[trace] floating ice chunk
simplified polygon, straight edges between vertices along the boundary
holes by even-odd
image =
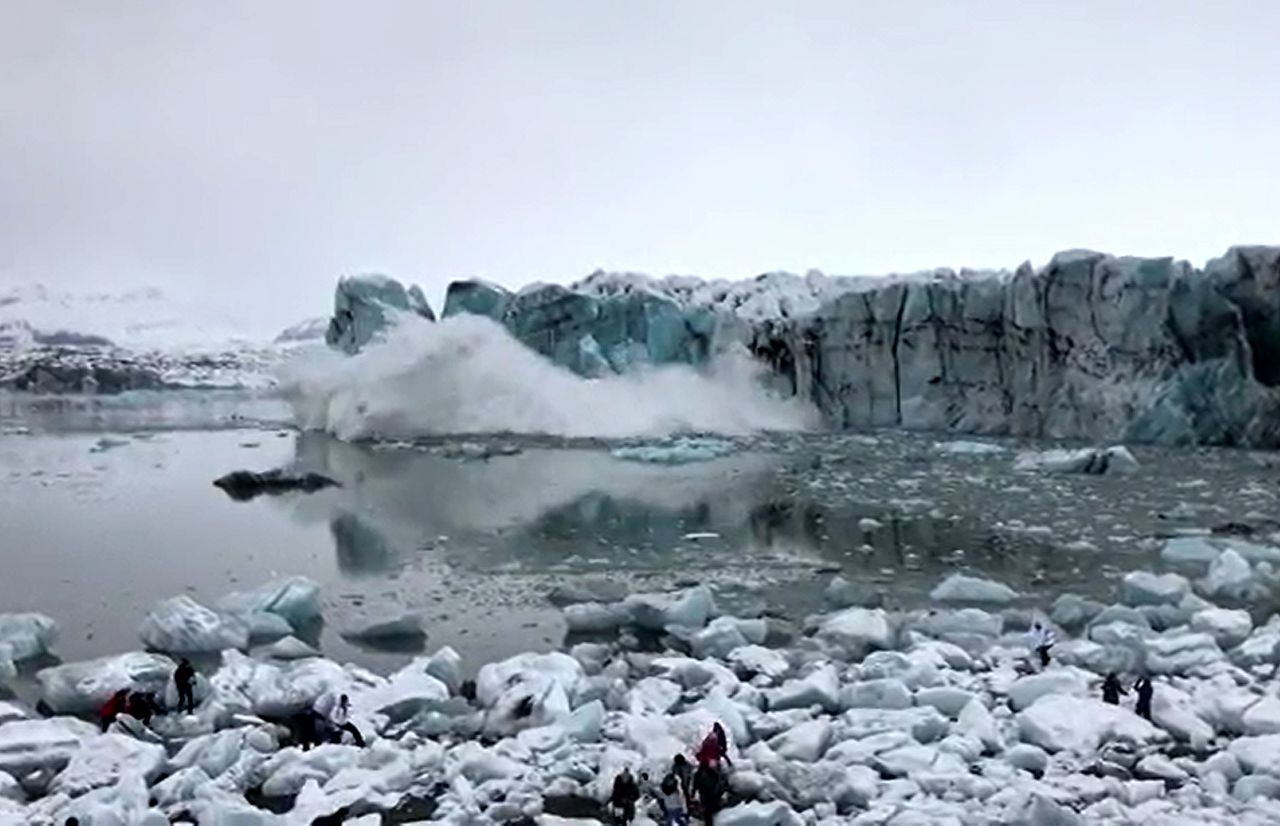
[[[263,656],[274,659],[285,660],[293,660],[319,656],[320,652],[307,643],[292,636],[287,636],[261,649],[258,653]]]
[[[1201,583],[1203,591],[1211,597],[1225,597],[1233,599],[1246,599],[1249,595],[1254,577],[1249,562],[1234,549],[1228,548],[1210,563],[1207,576]]]
[[[930,594],[931,599],[941,602],[980,603],[1006,604],[1018,599],[1018,593],[1007,586],[991,580],[954,573],[933,589]]]
[[[1253,629],[1252,619],[1247,611],[1212,608],[1197,612],[1193,615],[1190,623],[1192,630],[1210,634],[1222,649],[1231,648],[1244,642],[1249,636]]]
[[[684,437],[665,442],[617,447],[610,453],[616,458],[629,461],[659,464],[674,465],[714,460],[734,451],[734,444],[720,439]]]
[[[0,646],[7,647],[9,656],[13,661],[18,662],[36,657],[48,652],[56,640],[58,632],[57,625],[52,619],[42,614],[34,613],[0,613]]]
[[[1072,450],[1052,450],[1041,452],[1026,452],[1019,454],[1014,463],[1014,471],[1035,471],[1057,473],[1075,473],[1095,475],[1132,472],[1138,468],[1137,460],[1128,449],[1122,446]]]
[[[1018,729],[1023,740],[1053,752],[1068,751],[1083,755],[1093,754],[1103,742],[1122,740],[1141,745],[1159,740],[1163,734],[1151,724],[1126,709],[1106,704],[1098,700],[1059,694],[1051,694],[1042,697],[1017,715]]]
[[[630,613],[632,622],[641,628],[662,632],[669,624],[689,628],[700,628],[705,625],[715,609],[714,602],[710,590],[703,585],[672,594],[635,594],[626,598],[623,604]]]
[[[155,779],[164,767],[166,753],[163,746],[138,740],[126,735],[110,733],[84,738],[79,747],[74,751],[68,764],[53,780],[50,791],[64,793],[74,798],[93,789],[114,784],[127,769],[140,774],[149,782]]]
[[[371,642],[425,638],[426,634],[420,615],[414,612],[407,612],[399,614],[362,619],[341,632],[343,637],[353,640]]]
[[[450,646],[443,646],[426,660],[426,672],[437,678],[446,686],[450,693],[457,693],[462,683],[462,659],[459,653]]]
[[[568,629],[571,633],[580,633],[587,634],[611,631],[629,623],[632,615],[631,611],[621,603],[606,604],[597,602],[584,602],[565,606],[562,610]]]
[[[177,653],[218,652],[228,648],[243,649],[248,647],[249,627],[244,621],[232,616],[215,612],[201,605],[187,595],[181,595],[161,602],[144,619],[139,634],[144,645],[153,650]]]
[[[1166,541],[1161,551],[1161,557],[1164,562],[1172,564],[1209,564],[1218,557],[1221,551],[1216,545],[1201,537],[1176,537]]]
[[[830,745],[832,733],[830,720],[824,719],[816,719],[794,726],[770,740],[769,745],[780,757],[790,760],[813,763],[820,759]]]
[[[935,444],[935,449],[943,453],[962,455],[985,455],[1005,453],[1007,449],[1004,445],[976,441],[956,440],[954,441],[940,442]]]
[[[882,609],[855,608],[844,610],[830,616],[821,623],[817,634],[819,641],[848,660],[859,660],[872,650],[890,648],[892,644],[892,630],[887,616]]]
[[[43,701],[56,713],[85,714],[96,712],[111,695],[124,688],[161,694],[176,667],[175,661],[161,655],[143,652],[132,652],[124,654],[55,666],[38,671],[36,678],[41,687]]]
[[[1134,571],[1126,575],[1122,582],[1122,601],[1131,606],[1157,605],[1175,605],[1189,593],[1190,585],[1186,578],[1174,573],[1158,575],[1143,571]]]
[[[276,640],[292,635],[294,631],[293,627],[286,619],[275,614],[261,612],[242,616],[248,626],[250,642],[264,642],[270,640]]]
[[[230,593],[218,600],[215,607],[223,612],[241,615],[260,613],[274,614],[283,618],[295,629],[321,616],[319,585],[304,576],[293,576],[272,581],[250,591]]]

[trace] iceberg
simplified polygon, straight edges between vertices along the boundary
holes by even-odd
[[[234,616],[217,613],[201,605],[185,594],[161,602],[146,616],[140,630],[140,637],[145,646],[152,650],[171,653],[217,652],[229,648],[246,649],[249,643],[250,628],[244,621]]]
[[[1024,452],[1015,459],[1014,467],[1015,471],[1035,471],[1055,473],[1076,473],[1090,475],[1130,472],[1137,469],[1138,463],[1126,447],[1114,446],[1106,448],[1071,450],[1052,450],[1040,452]]]
[[[140,652],[131,652],[82,662],[69,663],[40,670],[36,676],[43,702],[56,713],[71,714],[90,714],[96,712],[111,695],[121,689],[128,688],[139,691],[149,691],[162,696],[177,664],[173,660],[159,654]]]
[[[249,617],[255,614],[267,613],[279,616],[296,629],[321,616],[320,591],[318,584],[303,576],[294,576],[272,581],[254,590],[227,594],[215,603],[218,610],[232,614]]]
[[[49,652],[57,638],[58,628],[54,620],[42,614],[34,613],[0,613],[0,650],[4,650],[12,661],[18,662],[34,658]]]

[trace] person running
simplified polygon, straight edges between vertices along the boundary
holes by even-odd
[[[634,820],[636,813],[636,807],[639,797],[639,790],[636,782],[629,769],[624,767],[623,771],[615,777],[609,802],[615,813],[616,822],[623,824],[629,824]]]
[[[726,765],[733,766],[728,754],[727,737],[721,724],[717,722],[699,747],[697,754],[697,758],[700,764],[709,764],[714,768],[719,768],[719,763],[723,760]]]
[[[702,820],[708,826],[712,826],[715,816],[721,808],[723,787],[721,775],[717,768],[709,762],[702,761],[693,777],[693,785],[700,805]]]
[[[329,733],[331,742],[340,742],[342,731],[351,734],[355,745],[363,748],[365,742],[360,732],[350,721],[350,705],[348,695],[342,694],[334,700],[333,694],[321,696],[316,705],[316,711],[323,717]]]
[[[1033,625],[1028,634],[1028,641],[1031,648],[1038,657],[1042,671],[1050,662],[1050,650],[1055,642],[1055,636],[1051,629],[1037,621]]]
[[[1136,696],[1135,714],[1151,722],[1152,716],[1151,706],[1153,695],[1153,686],[1149,678],[1144,675],[1135,683],[1134,688]]]
[[[1109,672],[1102,685],[1102,698],[1103,702],[1111,705],[1119,705],[1119,701],[1120,695],[1127,693],[1121,684],[1117,676],[1114,672]]]
[[[194,696],[195,676],[195,670],[189,660],[184,658],[180,662],[173,675],[174,682],[178,697],[178,709],[180,713],[185,705],[188,713],[194,714],[195,706]]]
[[[665,776],[660,785],[660,805],[662,810],[663,826],[687,826],[688,820],[686,794],[674,768]]]
[[[103,705],[99,711],[101,730],[105,733],[113,722],[114,723],[120,714],[127,713],[130,689],[120,689],[111,696]]]

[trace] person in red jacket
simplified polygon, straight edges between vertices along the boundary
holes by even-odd
[[[126,712],[129,694],[129,689],[121,689],[112,695],[101,708],[99,713],[101,728],[104,733],[116,719],[119,714]]]
[[[717,769],[721,760],[727,765],[733,765],[728,755],[726,734],[720,723],[716,722],[713,726],[712,730],[704,740],[699,748],[696,756],[699,763],[709,765]]]

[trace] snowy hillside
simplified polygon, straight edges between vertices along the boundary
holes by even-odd
[[[156,287],[121,292],[71,293],[37,284],[13,287],[0,286],[0,346],[109,344],[135,351],[162,351],[217,350],[269,341],[270,336],[235,319],[228,313],[208,304],[175,300]]]

